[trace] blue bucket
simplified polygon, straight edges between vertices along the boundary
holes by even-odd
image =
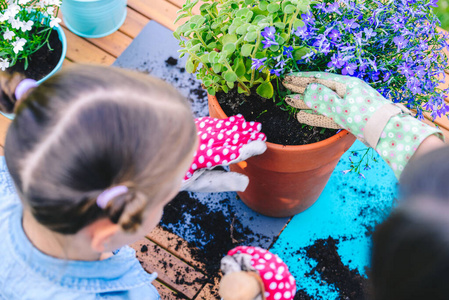
[[[89,38],[98,38],[106,36],[118,30],[124,22],[126,18],[127,8],[126,10],[127,0],[64,0],[62,3],[61,8],[65,24],[69,30],[79,36]]]
[[[60,59],[55,67],[51,72],[41,79],[36,82],[40,84],[46,80],[50,77],[62,67],[64,59],[65,59],[67,50],[67,40],[64,32],[61,26],[54,27],[58,34],[60,40],[62,44],[62,51]],[[11,113],[10,114],[1,112],[0,113],[1,114],[10,119],[13,120],[15,116],[15,114]]]

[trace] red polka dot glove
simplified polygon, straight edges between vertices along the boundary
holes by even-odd
[[[365,82],[357,78],[320,72],[303,72],[301,73],[293,73],[285,77],[283,85],[292,91],[298,93],[287,98],[286,102],[290,105],[301,110],[297,115],[297,121],[314,126],[333,128],[345,128],[368,146],[374,148],[393,170],[398,179],[405,166],[424,139],[431,135],[435,135],[443,140],[443,136],[441,131],[426,124],[411,116],[406,108],[399,104],[395,104],[385,98]]]
[[[238,173],[218,170],[213,170],[214,167],[221,166],[225,166],[245,160],[253,156],[263,153],[266,149],[266,135],[260,132],[261,128],[261,124],[256,122],[246,122],[242,115],[236,115],[223,120],[207,117],[199,118],[195,120],[198,132],[199,145],[190,168],[185,175],[181,189],[196,192],[214,192],[237,191],[245,191],[249,181],[246,176]]]
[[[221,269],[225,275],[233,272],[244,271],[251,271],[253,270],[258,273],[263,283],[263,297],[267,300],[291,300],[294,298],[296,291],[296,284],[295,280],[289,271],[285,263],[276,255],[264,249],[258,247],[240,246],[229,251],[226,257],[222,259]]]

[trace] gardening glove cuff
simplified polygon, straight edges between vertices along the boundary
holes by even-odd
[[[375,149],[393,170],[398,179],[405,166],[424,139],[433,134],[443,140],[444,138],[441,131],[421,122],[410,115],[409,110],[399,104],[395,104],[385,98],[367,84],[358,78],[318,72],[293,73],[285,78],[284,85],[291,90],[300,94],[291,95],[286,101],[291,106],[302,109],[306,107],[328,119],[342,128],[346,129],[367,145]],[[300,122],[304,121],[304,112],[299,112],[297,117]]]
[[[247,177],[241,174],[213,169],[219,166],[225,166],[245,160],[253,156],[263,153],[266,149],[266,135],[260,132],[261,128],[261,124],[256,122],[246,122],[242,115],[236,115],[223,120],[207,117],[199,118],[195,120],[198,132],[199,144],[190,168],[185,175],[181,189],[194,192],[214,192],[237,191],[244,191],[248,185],[249,181]]]

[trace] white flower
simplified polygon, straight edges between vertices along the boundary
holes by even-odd
[[[11,17],[14,18],[18,13],[20,11],[20,7],[17,4],[13,3],[12,5],[11,3],[5,13],[8,13],[10,18]]]
[[[21,38],[12,43],[13,47],[14,47],[13,50],[17,55],[18,52],[23,50],[23,47],[27,41],[23,38]]]
[[[0,22],[3,22],[9,19],[9,14],[6,12],[3,14],[0,13]]]
[[[22,27],[22,23],[19,19],[11,18],[10,17],[9,22],[11,25],[13,29],[18,29]]]
[[[30,20],[26,22],[24,21],[22,22],[21,27],[22,32],[25,32],[31,30],[34,23],[34,22]]]
[[[5,71],[6,68],[8,68],[10,63],[9,62],[7,59],[0,58],[0,69],[3,71]]]
[[[12,40],[12,39],[15,35],[15,33],[14,32],[9,30],[10,29],[6,29],[6,32],[3,34],[3,38],[6,40]]]
[[[45,13],[45,15],[49,16],[47,15],[49,15],[53,16],[54,14],[54,12],[55,8],[53,7],[48,7]]]
[[[51,17],[50,24],[49,24],[51,28],[56,27],[58,27],[60,22],[63,21],[59,18]]]
[[[59,6],[61,5],[61,1],[59,0],[50,0],[48,1],[49,5],[56,6],[60,7]]]
[[[31,1],[29,0],[19,0],[19,5],[23,5],[28,3],[29,2]]]

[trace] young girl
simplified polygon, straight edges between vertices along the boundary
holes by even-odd
[[[9,112],[15,107],[16,117],[9,128],[4,149],[6,158],[0,157],[0,231],[2,238],[0,245],[0,299],[21,299],[159,299],[158,291],[150,284],[158,274],[148,274],[140,265],[133,250],[127,245],[145,236],[160,221],[164,205],[177,194],[197,146],[196,127],[187,102],[175,89],[162,81],[145,75],[109,67],[89,66],[77,66],[62,71],[39,86],[31,87],[17,75],[12,77],[2,74],[0,84],[0,107]],[[113,255],[111,251],[121,249]]]

